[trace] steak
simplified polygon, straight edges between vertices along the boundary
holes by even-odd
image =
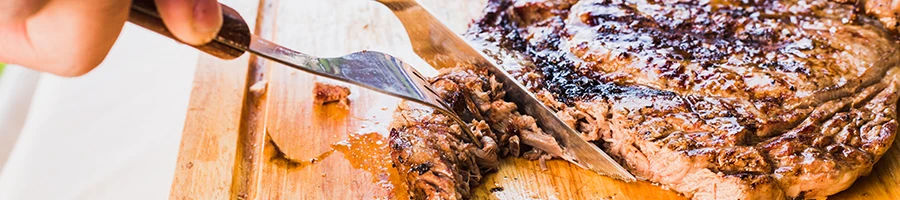
[[[896,13],[892,3],[884,1],[836,1],[814,0],[786,1],[762,0],[755,1],[599,0],[490,0],[484,17],[471,26],[467,36],[483,45],[486,53],[531,90],[571,126],[615,158],[634,174],[695,199],[773,199],[826,197],[848,188],[858,177],[866,175],[891,145],[897,130],[896,115],[900,78],[898,50]],[[484,120],[490,128],[480,130],[497,132],[497,121]],[[392,131],[392,138],[410,137],[408,132]],[[410,153],[404,146],[415,146],[413,140],[395,151]],[[394,130],[406,130],[413,126],[399,123]],[[546,145],[536,147],[545,152],[552,152]],[[471,72],[462,76],[486,77]],[[498,145],[501,151],[509,147]]]

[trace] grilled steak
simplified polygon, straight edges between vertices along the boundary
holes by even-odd
[[[600,0],[490,0],[484,17],[473,25],[467,35],[486,46],[485,52],[533,91],[586,139],[593,141],[636,175],[696,199],[772,199],[825,197],[846,189],[860,176],[866,175],[891,145],[897,132],[896,111],[900,81],[898,47],[894,3],[887,1],[836,1],[814,0],[790,1],[760,0],[756,1]]]

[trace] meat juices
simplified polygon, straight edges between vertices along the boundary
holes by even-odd
[[[774,199],[826,197],[846,189],[860,176],[866,175],[891,145],[897,131],[896,110],[900,77],[896,24],[889,24],[896,14],[886,1],[736,1],[552,0],[490,0],[483,19],[476,21],[467,34],[471,39],[484,45],[489,56],[503,61],[500,65],[518,79],[587,139],[595,142],[634,174],[695,199]]]
[[[349,108],[349,99],[347,98],[351,92],[349,88],[345,86],[335,85],[316,82],[313,90],[314,94],[314,103],[317,105],[322,105],[330,103],[337,102],[339,106],[345,108]]]

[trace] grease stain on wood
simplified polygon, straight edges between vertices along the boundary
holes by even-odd
[[[270,155],[268,162],[269,162],[277,166],[283,167],[289,170],[299,170],[311,165],[315,164],[329,157],[335,150],[330,150],[320,154],[318,156],[305,160],[293,159],[284,153],[274,141],[268,138],[266,147],[265,154]]]
[[[357,133],[351,134],[347,140],[332,144],[332,147],[337,151],[343,154],[345,159],[355,168],[364,170],[372,174],[374,183],[391,191],[389,195],[389,199],[408,199],[407,191],[408,189],[405,180],[401,177],[391,161],[389,148],[387,139],[379,133],[375,132],[361,134]]]

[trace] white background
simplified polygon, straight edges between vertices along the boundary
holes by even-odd
[[[118,41],[103,64],[85,76],[74,78],[64,78],[38,73],[18,67],[9,67],[0,80],[0,169],[0,200],[87,199],[167,199],[174,171],[197,58],[200,53],[191,48],[135,26],[127,24]]]

